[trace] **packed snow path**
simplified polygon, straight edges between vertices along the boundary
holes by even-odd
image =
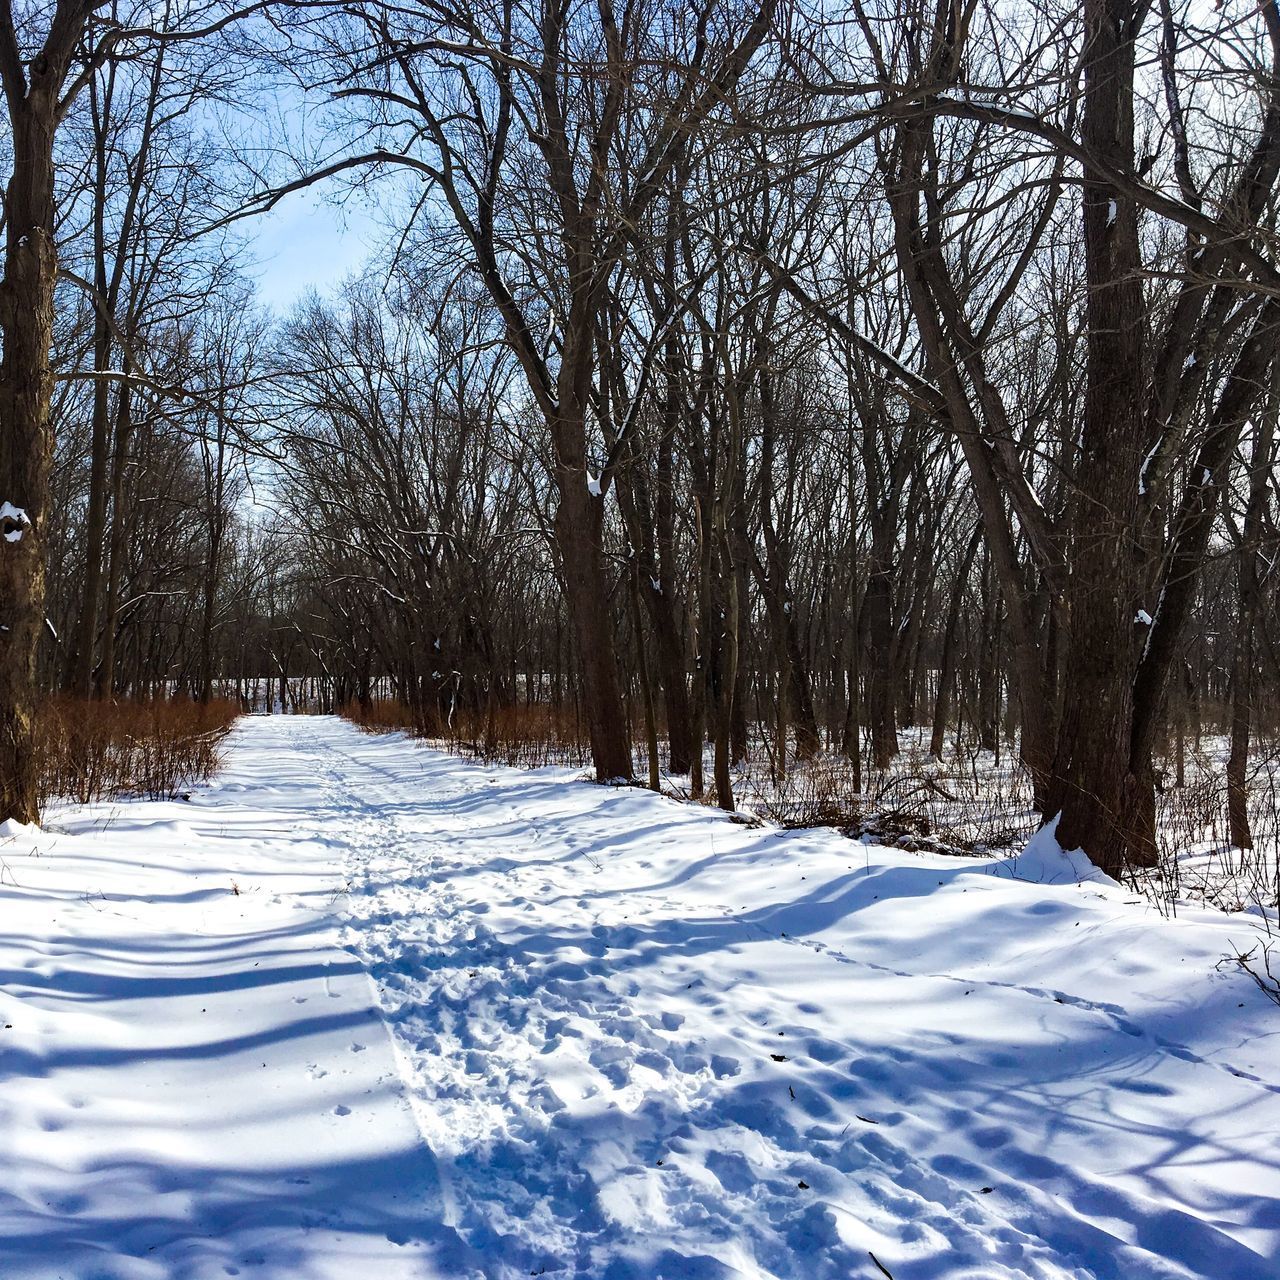
[[[563,769],[516,773],[461,762],[396,738],[365,738],[335,719],[274,717],[241,722],[219,781],[185,801],[94,806],[53,813],[49,829],[0,842],[0,1226],[0,1277],[42,1277],[493,1278],[794,1277],[798,1280],[1202,1277],[1229,1280],[1280,1276],[1280,1010],[1222,958],[1258,940],[1246,919],[1202,913],[1167,921],[1111,883],[1071,883],[1071,863],[1051,848],[999,863],[904,854],[817,832],[778,834],[635,790],[589,787]]]

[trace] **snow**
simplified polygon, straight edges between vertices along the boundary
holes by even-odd
[[[1146,494],[1146,476],[1149,467],[1160,447],[1162,440],[1158,437],[1155,443],[1144,459],[1140,472],[1138,493],[1141,497]]]
[[[1135,624],[1143,625],[1149,627],[1153,624],[1153,618],[1145,609],[1139,608],[1136,613],[1134,620]]]
[[[594,497],[600,497],[602,493],[601,479],[600,475],[593,474],[588,471],[587,476],[587,488],[590,495]]]
[[[4,540],[10,543],[20,542],[26,529],[30,524],[30,520],[25,510],[14,505],[7,500],[0,504],[0,525],[7,521],[16,526],[4,532]]]
[[[1116,886],[1116,882],[1099,870],[1081,849],[1065,850],[1057,843],[1056,834],[1059,818],[1056,816],[1036,832],[1021,851],[1009,857],[1005,864],[1011,876],[1029,883],[1051,885],[1081,884],[1087,882]]]
[[[1108,207],[1106,223],[1107,227],[1112,227],[1115,223],[1117,218],[1118,208],[1116,200],[1112,199],[1108,201]]]
[[[7,1277],[336,1277],[813,1278],[894,1276],[895,1280],[1275,1278],[1280,1260],[1280,1077],[1274,1004],[1224,958],[1260,942],[1257,921],[1200,910],[1167,920],[1043,830],[1015,858],[961,859],[873,847],[827,831],[778,832],[635,789],[590,786],[568,769],[513,771],[463,762],[395,736],[367,737],[333,718],[252,717],[237,727],[221,779],[186,803],[136,801],[61,810],[45,832],[6,830],[0,891],[4,1085],[0,1092],[0,1270]]]
[[[0,823],[0,841],[7,841],[22,838],[32,839],[37,837],[41,834],[39,828],[32,824],[25,824],[13,819],[8,819]]]
[[[449,1240],[431,1237],[422,1206],[440,1198],[438,1178],[414,1122],[369,980],[339,942],[332,897],[343,885],[345,846],[322,831],[337,820],[333,806],[312,817],[333,784],[309,775],[316,753],[292,752],[292,732],[257,721],[237,733],[232,763],[221,785],[191,801],[99,805],[54,816],[48,833],[6,829],[1,845],[0,1028],[0,1273],[8,1280],[142,1280],[233,1275],[339,1280],[366,1274],[398,1280],[435,1273],[426,1260],[445,1257]]]

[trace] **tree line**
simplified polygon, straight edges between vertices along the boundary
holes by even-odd
[[[1247,846],[1250,756],[1276,727],[1278,298],[1275,192],[1280,160],[1280,10],[1273,2],[1206,7],[1170,1],[855,3],[839,14],[790,0],[274,3],[153,6],[0,0],[0,67],[10,128],[0,291],[0,818],[36,816],[28,743],[44,691],[106,697],[177,688],[208,699],[217,683],[307,674],[334,704],[394,692],[428,733],[463,709],[542,700],[577,709],[600,780],[668,770],[732,809],[734,764],[765,751],[782,772],[826,751],[884,770],[914,725],[939,757],[959,732],[994,752],[1012,742],[1041,816],[1113,874],[1157,859],[1156,797],[1188,733],[1224,732],[1231,843]],[[273,318],[256,307],[246,264],[255,216],[315,185],[380,208],[388,243],[362,276]],[[269,139],[251,119],[271,97],[306,106],[303,134]]]

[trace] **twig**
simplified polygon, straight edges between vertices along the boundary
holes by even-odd
[[[893,1280],[892,1274],[879,1260],[873,1252],[868,1251],[869,1256],[876,1267],[888,1280]]]

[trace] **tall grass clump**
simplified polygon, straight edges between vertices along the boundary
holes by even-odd
[[[187,787],[212,776],[220,766],[222,741],[241,711],[229,698],[202,703],[183,698],[107,702],[56,695],[46,700],[40,717],[37,747],[41,800],[64,798],[83,803],[115,796],[139,796],[153,799],[174,798]]]
[[[364,732],[374,734],[402,731],[413,734],[418,727],[414,714],[405,704],[394,698],[374,698],[364,703],[353,700],[341,706],[339,714]]]
[[[494,705],[475,708],[455,707],[447,717],[421,715],[396,699],[374,699],[364,704],[353,701],[342,708],[341,715],[367,733],[402,731],[462,757],[521,767],[538,767],[555,764],[579,767],[589,760],[589,743],[584,726],[573,710],[542,703]]]

